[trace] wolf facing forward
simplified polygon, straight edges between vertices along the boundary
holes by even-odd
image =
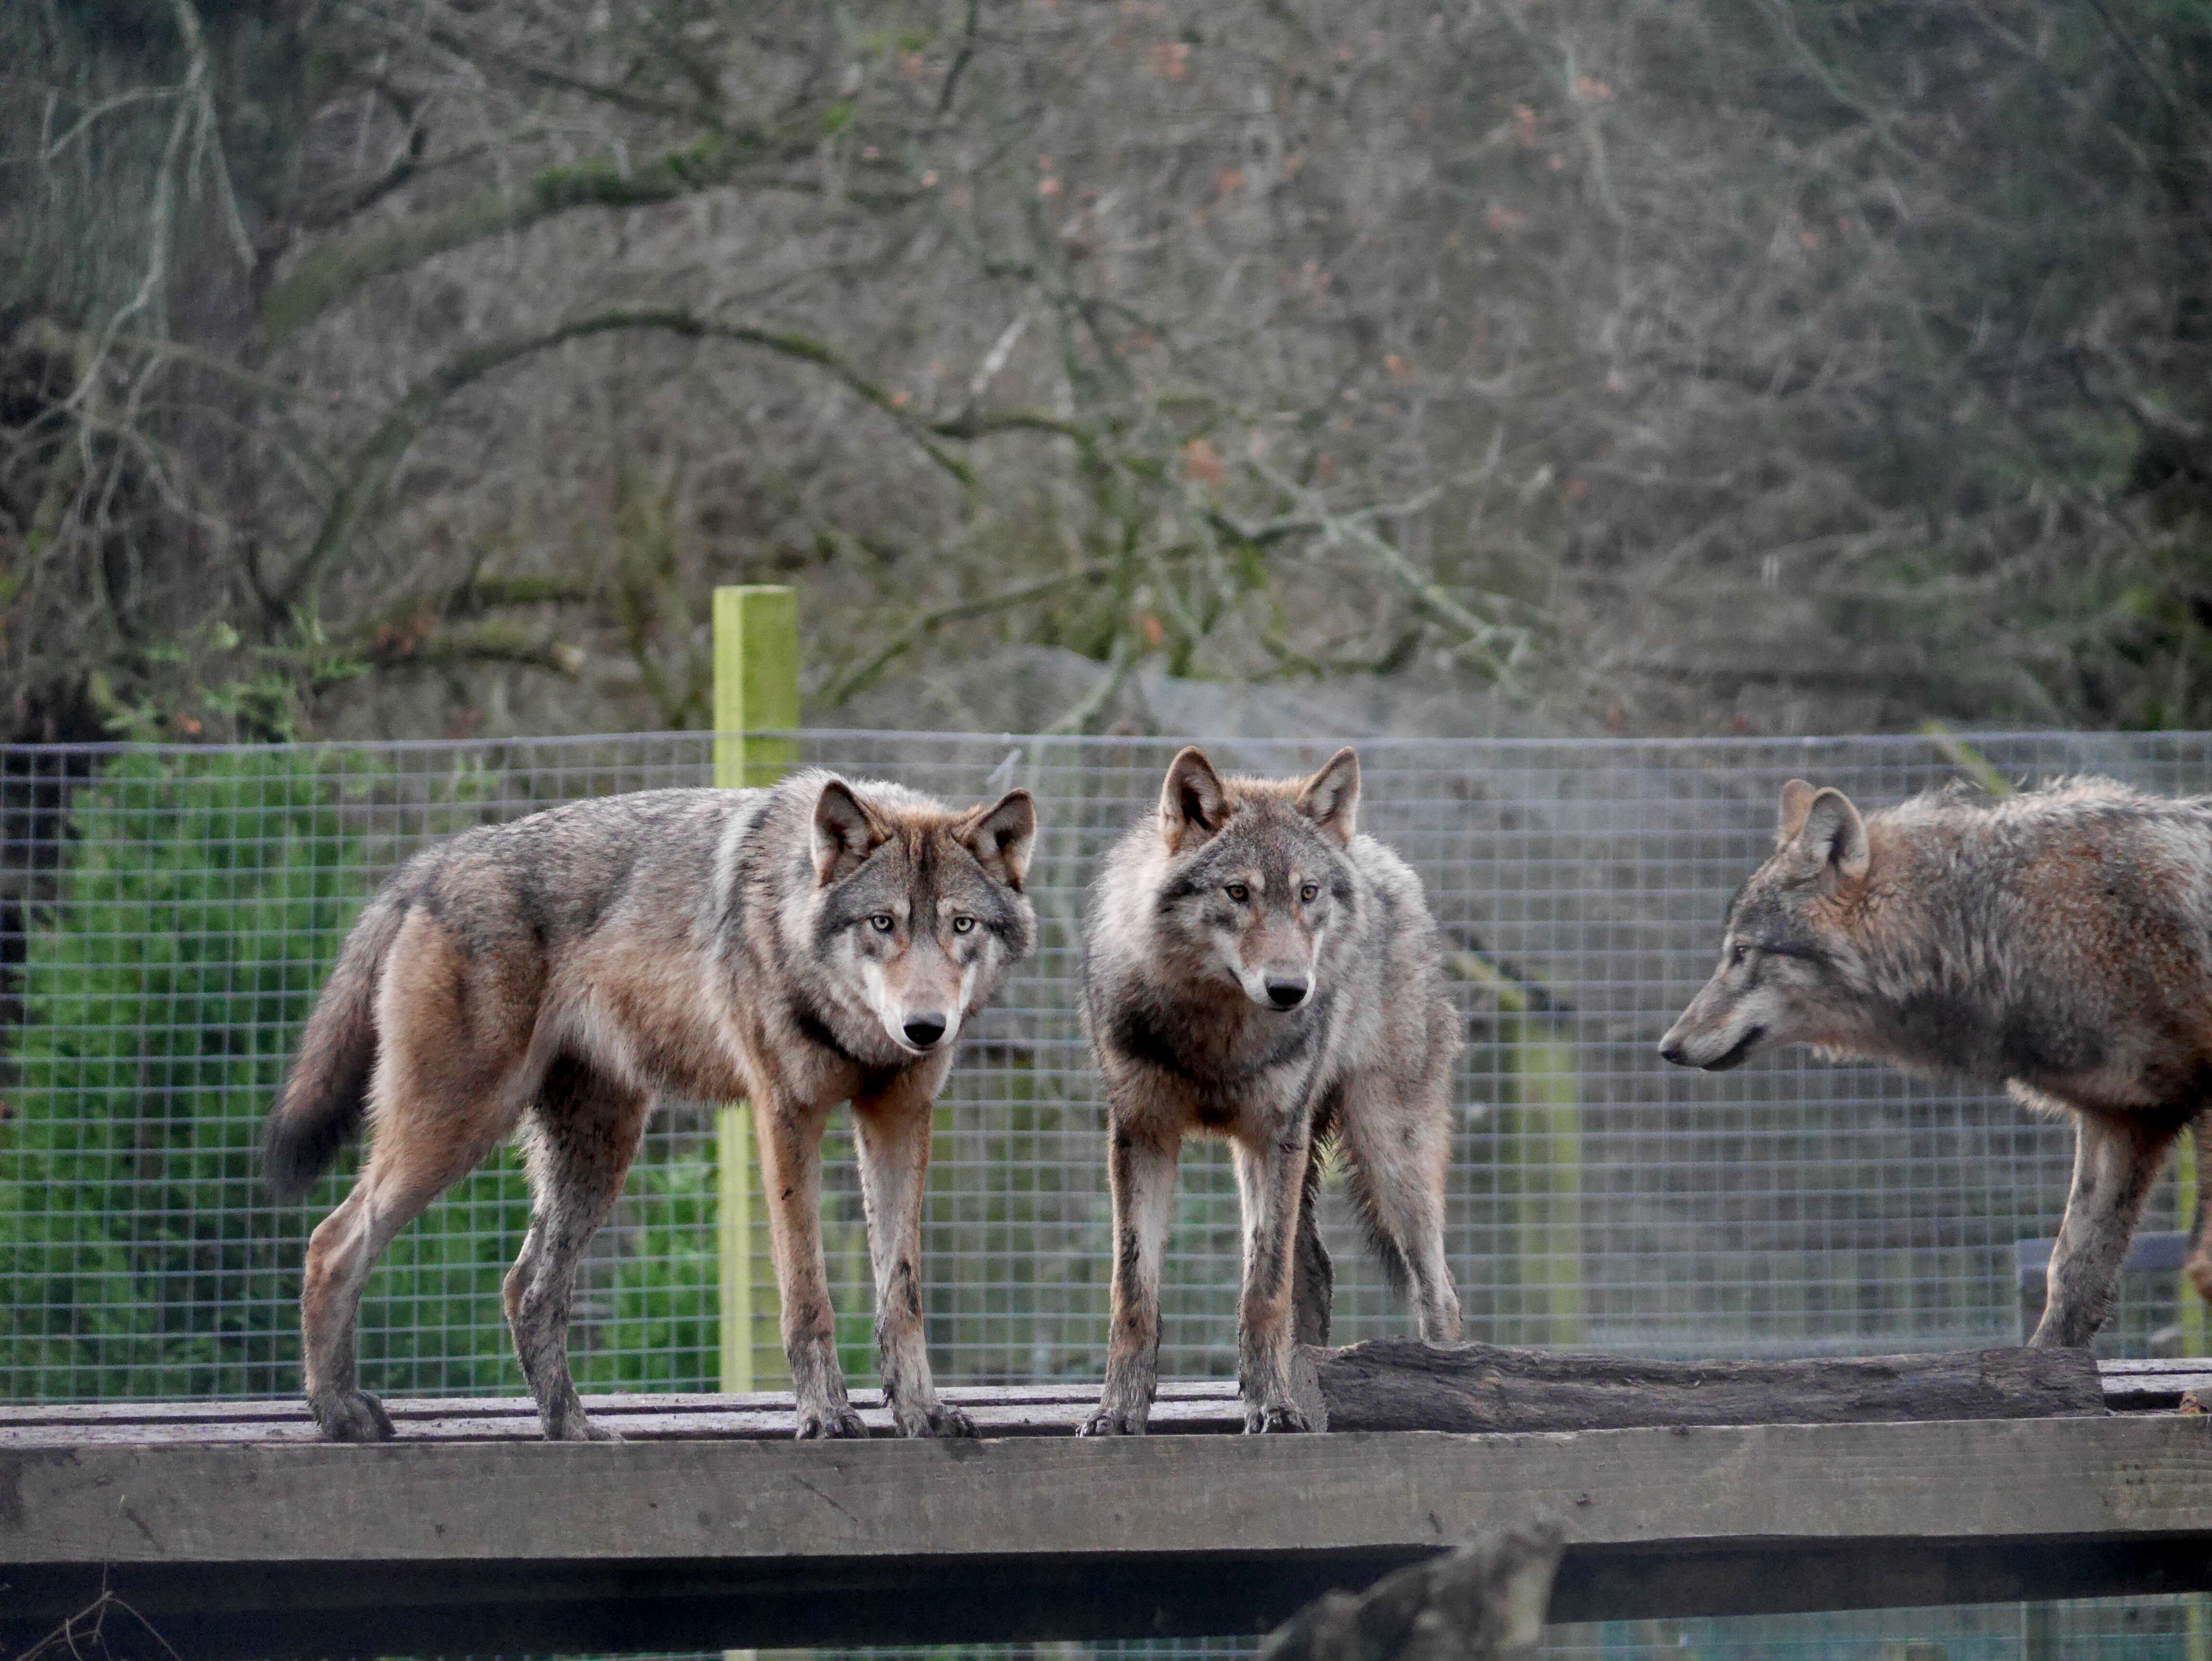
[[[358,1442],[391,1437],[390,1416],[357,1383],[357,1303],[373,1264],[397,1233],[520,1126],[533,1198],[531,1225],[503,1291],[507,1317],[549,1439],[615,1439],[584,1415],[565,1354],[570,1295],[580,1254],[614,1207],[654,1097],[751,1101],[800,1438],[864,1435],[837,1363],[818,1225],[821,1135],[835,1104],[852,1101],[868,1226],[885,1397],[904,1435],[974,1434],[966,1415],[937,1399],[924,1344],[918,1237],[933,1099],[964,1020],[985,1004],[1002,972],[1031,949],[1036,920],[1022,890],[1036,820],[1025,791],[961,813],[899,786],[807,771],[766,790],[659,790],[581,802],[466,833],[410,860],[362,913],[322,994],[265,1132],[265,1172],[281,1198],[301,1196],[368,1116],[374,1135],[356,1186],[310,1238],[301,1297],[307,1396],[325,1436]]]
[[[2003,1083],[2028,1108],[2071,1114],[2078,1133],[2072,1185],[2049,1268],[2047,1306],[2031,1342],[2040,1347],[2086,1347],[2106,1316],[2131,1234],[2171,1144],[2194,1121],[2201,1182],[2212,1187],[2212,1121],[2199,1114],[2212,1099],[2212,799],[2160,800],[2104,780],[2081,777],[2001,799],[1939,790],[1863,818],[1843,794],[1792,780],[1783,790],[1776,849],[1729,906],[1719,968],[1660,1043],[1666,1061],[1713,1071],[1735,1067],[1764,1044],[1802,1041],[1826,1052]],[[2200,1292],[2212,1296],[2212,1260],[2204,1234],[2209,1194],[2201,1196],[2187,1275]]]
[[[1185,748],[1168,770],[1157,817],[1138,824],[1111,851],[1098,884],[1085,965],[1085,1018],[1108,1092],[1114,1248],[1109,1358],[1100,1408],[1082,1427],[1085,1434],[1142,1433],[1155,1391],[1162,1256],[1181,1141],[1193,1133],[1231,1139],[1243,1212],[1244,1261],[1239,1314],[1239,1380],[1248,1432],[1301,1431],[1309,1425],[1290,1395],[1293,1343],[1326,1342],[1331,1269],[1313,1220],[1321,1147],[1334,1141],[1345,1159],[1361,1215],[1388,1274],[1411,1290],[1423,1339],[1456,1342],[1461,1313],[1442,1243],[1450,1064],[1461,1044],[1459,1015],[1443,992],[1437,939],[1415,874],[1385,847],[1355,830],[1360,772],[1349,748],[1307,780],[1223,779],[1197,748]]]

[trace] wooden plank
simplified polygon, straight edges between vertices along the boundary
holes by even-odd
[[[319,1435],[304,1411],[283,1420],[204,1418],[150,1424],[132,1421],[38,1422],[0,1428],[0,1448],[313,1442]],[[598,1413],[599,1421],[630,1441],[729,1439],[788,1440],[793,1436],[794,1414],[788,1401],[774,1409],[715,1410],[701,1407],[670,1413]],[[518,1414],[452,1413],[432,1418],[393,1417],[404,1442],[532,1441],[540,1439],[539,1423],[533,1409]],[[969,1409],[980,1433],[987,1437],[1068,1436],[1095,1402],[1078,1403],[977,1403]],[[1243,1432],[1243,1411],[1232,1398],[1158,1402],[1151,1423],[1154,1434],[1235,1434]],[[898,1434],[888,1410],[863,1403],[858,1409],[872,1436],[889,1439]]]
[[[2100,1369],[2084,1352],[2014,1349],[1852,1359],[1680,1361],[1468,1345],[1437,1350],[1407,1341],[1383,1340],[1316,1356],[1331,1423],[1341,1428],[1472,1431],[1612,1428],[1652,1423],[1817,1422],[2051,1415],[2096,1412],[2107,1406],[2171,1409],[2185,1390],[2212,1386],[2212,1361],[2110,1362]],[[205,1425],[229,1440],[237,1424],[304,1424],[305,1408],[295,1400],[143,1403],[30,1403],[0,1406],[0,1447],[17,1443],[34,1429],[42,1445],[68,1439],[46,1432],[137,1425],[164,1439]],[[787,1393],[622,1393],[589,1398],[590,1411],[624,1433],[769,1435],[789,1431],[793,1405]],[[1073,1380],[1045,1384],[953,1387],[944,1393],[1010,1434],[1072,1430],[1097,1399],[1094,1382]],[[404,1434],[481,1436],[482,1429],[445,1429],[446,1425],[511,1420],[518,1434],[531,1433],[536,1409],[526,1397],[391,1399],[386,1405]],[[1161,1385],[1159,1421],[1164,1429],[1211,1423],[1193,1404],[1233,1405],[1237,1386],[1229,1380],[1171,1381]],[[881,1403],[874,1391],[854,1393],[865,1418]],[[684,1415],[707,1415],[689,1427],[678,1422]],[[1231,1414],[1218,1427],[1241,1427]]]
[[[2171,1411],[2177,1407],[2185,1393],[2195,1393],[2202,1402],[2212,1402],[2212,1360],[2199,1356],[2148,1360],[2117,1360],[2100,1363],[2106,1406],[2115,1411]]]
[[[285,1651],[285,1631],[343,1630],[363,1652],[415,1646],[433,1590],[447,1649],[589,1642],[597,1609],[627,1608],[629,1646],[905,1642],[1261,1629],[1328,1584],[1353,1584],[1491,1527],[1559,1520],[1569,1545],[1554,1615],[1715,1613],[2029,1595],[2024,1565],[2076,1594],[2212,1586],[2212,1419],[2167,1415],[1911,1424],[1688,1427],[1471,1436],[1411,1433],[816,1443],[732,1440],[617,1445],[526,1442],[20,1448],[0,1452],[0,1640],[22,1644],[105,1574],[189,1654]]]
[[[1803,1423],[2045,1417],[2103,1413],[2106,1408],[2096,1364],[2087,1350],[1995,1348],[1975,1352],[1791,1360],[1673,1360],[1564,1353],[1472,1344],[1440,1348],[1406,1340],[1376,1340],[1329,1354],[1320,1362],[1319,1378],[1331,1430],[1426,1430],[1470,1432],[1621,1428],[1640,1425]]]
[[[303,1402],[284,1401],[148,1403],[19,1404],[0,1409],[0,1447],[139,1441],[241,1441],[264,1436],[288,1440],[312,1426]],[[792,1396],[773,1392],[722,1395],[674,1393],[586,1396],[592,1415],[625,1437],[791,1437],[795,1423]],[[994,1434],[1070,1433],[1096,1403],[1096,1385],[1078,1383],[1050,1385],[955,1387],[943,1391]],[[392,1398],[386,1402],[403,1439],[535,1438],[539,1433],[536,1407],[528,1398]],[[1161,1387],[1154,1423],[1165,1432],[1200,1429],[1232,1433],[1243,1429],[1233,1380],[1174,1381]],[[854,1403],[875,1434],[895,1433],[878,1391],[857,1391]]]
[[[1115,1551],[1292,1550],[1385,1545],[1410,1549],[1462,1538],[1486,1517],[1527,1515],[1540,1504],[1570,1518],[1569,1542],[1681,1540],[1778,1535],[1811,1538],[2081,1536],[2129,1530],[2212,1530],[2212,1422],[2174,1415],[2095,1419],[1664,1429],[1484,1436],[1355,1433],[1307,1437],[592,1445],[145,1446],[9,1452],[0,1489],[15,1495],[0,1522],[4,1561],[255,1561],[540,1557],[924,1556]],[[118,1531],[115,1500],[126,1494],[135,1513]]]

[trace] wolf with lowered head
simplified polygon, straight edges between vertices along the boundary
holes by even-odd
[[[1290,1386],[1294,1343],[1326,1343],[1331,1269],[1313,1218],[1323,1147],[1338,1147],[1370,1238],[1393,1281],[1409,1288],[1424,1340],[1456,1342],[1461,1314],[1443,1243],[1450,1065],[1461,1045],[1460,1015],[1443,991],[1437,935],[1414,873],[1381,843],[1356,831],[1360,770],[1348,748],[1308,779],[1223,778],[1197,748],[1184,748],[1168,770],[1157,815],[1137,824],[1113,849],[1097,885],[1084,970],[1085,1018],[1108,1093],[1114,1249],[1109,1354],[1101,1407],[1083,1426],[1085,1434],[1142,1433],[1155,1391],[1162,1256],[1181,1142],[1194,1133],[1230,1139],[1243,1210],[1244,1260],[1239,1313],[1239,1382],[1248,1432],[1308,1429]]]
[[[1864,817],[1842,793],[1793,779],[1782,792],[1776,849],[1729,905],[1718,968],[1660,1043],[1664,1060],[1712,1071],[1735,1068],[1764,1046],[1800,1041],[1826,1053],[2002,1083],[2027,1108],[2072,1116],[2077,1136],[2073,1181],[2048,1271],[2046,1308],[2031,1342],[2040,1347],[2086,1347],[2106,1317],[2131,1235],[2170,1147],[2194,1123],[2202,1184],[2212,1184],[2212,1123],[2201,1114],[2212,1098],[2212,799],[2156,799],[2106,780],[2077,777],[2003,798],[1948,788]],[[2212,1295],[2204,1194],[2186,1273],[2200,1293]]]
[[[323,1434],[341,1441],[389,1439],[392,1420],[356,1378],[358,1300],[373,1264],[399,1230],[519,1129],[532,1192],[532,1223],[503,1290],[506,1316],[549,1439],[614,1439],[583,1412],[565,1354],[571,1291],[580,1253],[614,1207],[655,1097],[751,1101],[800,1438],[864,1435],[836,1360],[818,1219],[821,1135],[832,1108],[852,1102],[872,1262],[884,1389],[897,1428],[907,1436],[974,1434],[967,1416],[936,1396],[924,1342],[918,1239],[933,1107],[963,1025],[1034,942],[1035,917],[1023,890],[1036,819],[1026,792],[960,812],[902,787],[805,771],[768,789],[666,789],[584,801],[466,833],[410,860],[363,911],[320,997],[264,1135],[266,1176],[282,1198],[302,1194],[367,1118],[374,1134],[356,1187],[310,1238],[301,1300],[307,1397]]]

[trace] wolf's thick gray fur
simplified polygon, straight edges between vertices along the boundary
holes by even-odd
[[[820,1136],[831,1108],[851,1099],[868,1219],[884,1390],[905,1434],[973,1433],[964,1415],[937,1399],[923,1339],[919,1285],[919,1223],[934,1098],[962,1026],[1034,942],[1035,917],[1022,890],[1036,820],[1025,792],[960,813],[896,784],[848,782],[816,770],[764,790],[661,790],[586,801],[466,833],[410,860],[368,906],[341,953],[265,1130],[266,1171],[281,1196],[302,1194],[367,1116],[374,1133],[357,1185],[311,1238],[301,1299],[308,1398],[325,1434],[341,1440],[388,1438],[391,1419],[358,1385],[354,1328],[362,1283],[396,1232],[520,1127],[534,1196],[532,1222],[504,1293],[519,1354],[550,1439],[604,1438],[581,1410],[565,1356],[569,1299],[579,1256],[613,1207],[656,1096],[751,1102],[801,1437],[861,1434],[836,1360],[818,1226]]]
[[[2104,779],[2076,778],[2001,799],[1954,789],[1931,793],[1864,818],[1842,793],[1791,780],[1782,794],[1776,849],[1730,904],[1719,967],[1661,1043],[1665,1060],[1716,1071],[1736,1066],[1765,1044],[1802,1041],[1826,1052],[2004,1083],[2026,1106],[2073,1117],[2078,1135],[2073,1183],[2048,1273],[2048,1299],[2034,1344],[2085,1347],[2108,1315],[2117,1275],[2152,1184],[2179,1132],[2195,1123],[2201,1188],[2212,1189],[2212,799],[2157,799]],[[2200,1293],[2212,1294],[2203,1192],[2187,1274]]]
[[[1239,1319],[1239,1377],[1248,1430],[1307,1428],[1291,1394],[1293,1342],[1326,1342],[1329,1266],[1312,1220],[1319,1148],[1334,1141],[1369,1233],[1391,1278],[1410,1287],[1422,1337],[1455,1342],[1461,1316],[1443,1244],[1443,1184],[1449,1157],[1450,1064],[1461,1044],[1460,1018],[1443,990],[1437,936],[1414,873],[1382,843],[1355,832],[1359,770],[1348,749],[1308,780],[1221,778],[1197,749],[1185,749],[1169,770],[1158,814],[1135,825],[1109,854],[1095,893],[1085,970],[1085,1013],[1109,1099],[1109,1172],[1115,1210],[1110,1350],[1103,1395],[1085,1433],[1135,1433],[1145,1430],[1156,1381],[1161,1259],[1181,1141],[1195,1133],[1231,1139],[1245,1216],[1245,1257]]]

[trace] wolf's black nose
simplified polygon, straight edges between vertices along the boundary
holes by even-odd
[[[903,1023],[902,1031],[908,1042],[919,1049],[927,1049],[935,1044],[945,1034],[948,1023],[944,1016],[933,1013],[908,1016]]]
[[[1680,1065],[1685,1062],[1684,1052],[1679,1041],[1670,1039],[1660,1043],[1659,1052],[1662,1059],[1670,1063]]]
[[[1304,1001],[1309,989],[1309,982],[1303,977],[1270,977],[1265,981],[1265,989],[1271,1003],[1279,1010],[1288,1010],[1295,1007]]]

